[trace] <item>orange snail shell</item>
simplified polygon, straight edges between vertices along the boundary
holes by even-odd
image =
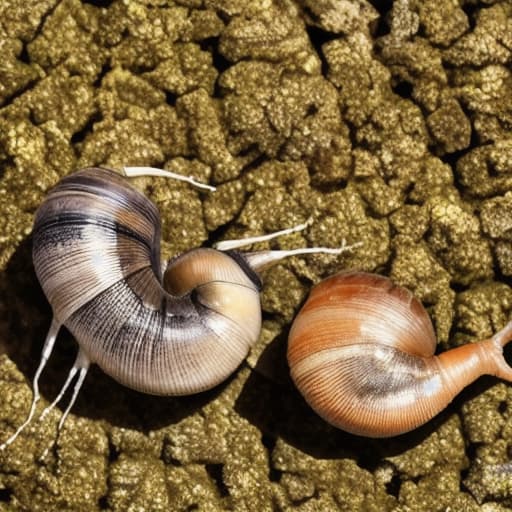
[[[394,285],[390,279],[378,275],[359,272],[346,272],[329,277],[314,288],[293,324],[289,335],[288,358],[292,379],[310,406],[323,418],[334,426],[355,434],[371,437],[385,437],[397,435],[411,430],[426,422],[447,406],[462,389],[482,374],[491,374],[512,381],[512,371],[503,358],[502,347],[512,337],[512,322],[492,338],[476,343],[471,343],[435,356],[436,342],[434,330],[428,314],[420,302],[405,288]]]

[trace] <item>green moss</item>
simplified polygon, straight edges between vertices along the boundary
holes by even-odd
[[[221,35],[219,49],[224,56],[231,61],[238,61],[245,58],[258,59],[276,62],[288,59],[292,60],[299,55],[300,60],[307,59],[312,52],[311,46],[298,12],[292,4],[273,4],[273,2],[263,2],[252,12],[248,12],[232,18]]]
[[[464,35],[445,52],[445,57],[449,63],[458,66],[465,65],[480,66],[490,64],[506,62],[510,59],[512,38],[511,33],[511,19],[512,7],[505,2],[493,6],[487,9],[480,10],[475,16],[476,24],[474,30]]]
[[[49,188],[55,184],[59,177],[71,172],[76,164],[75,154],[69,144],[69,140],[53,120],[36,127],[29,119],[22,117],[0,120],[0,125],[4,129],[0,131],[0,138],[5,158],[3,165],[3,185],[0,189],[0,195],[3,201],[2,208],[8,208],[12,202],[25,213],[32,213],[41,202]]]
[[[182,45],[177,45],[174,53],[167,59],[162,62],[152,71],[148,72],[143,75],[146,79],[160,89],[167,91],[172,94],[181,95],[199,88],[205,88],[212,96],[218,74],[212,64],[212,57],[209,52],[201,50],[197,44],[187,43]]]
[[[81,4],[78,0],[65,0],[57,5],[50,12],[40,32],[28,45],[28,51],[31,60],[39,65],[47,72],[53,68],[62,65],[71,73],[80,75],[89,80],[93,80],[97,76],[106,60],[108,53],[107,49],[99,45],[95,40],[94,35],[98,27],[97,11],[90,6]],[[28,7],[19,5],[19,12],[23,19],[25,13],[30,12]]]
[[[237,64],[227,71],[220,82],[226,91],[224,106],[230,134],[230,148],[237,152],[249,150],[256,145],[260,152],[272,157],[281,154],[285,160],[304,160],[313,164],[318,170],[318,179],[334,181],[346,175],[344,168],[350,157],[345,143],[340,143],[341,135],[347,133],[338,113],[336,91],[326,80],[319,76],[310,76],[300,72],[286,72],[282,67],[256,61]],[[325,168],[321,164],[327,160],[331,161]],[[313,163],[318,157],[321,152],[321,162]]]
[[[280,480],[282,491],[278,496],[280,508],[285,510],[294,507],[304,511],[315,510],[323,510],[364,511],[391,510],[397,502],[391,497],[387,496],[382,482],[377,483],[369,472],[359,467],[353,460],[347,459],[336,461],[315,457],[302,453],[286,443],[278,440],[273,453],[273,466],[283,474]]]
[[[15,252],[18,246],[25,237],[29,235],[31,231],[32,219],[31,215],[23,211],[14,204],[7,204],[2,211],[3,215],[0,221],[0,243],[1,247],[0,254],[0,265],[5,268],[9,260]]]
[[[504,283],[495,283],[489,282],[473,286],[470,290],[459,293],[457,299],[456,312],[458,319],[458,326],[462,332],[469,333],[476,337],[482,338],[491,336],[496,326],[501,326],[505,324],[512,308],[512,291],[510,287]]]
[[[17,91],[27,87],[39,77],[40,71],[39,67],[35,65],[29,65],[21,61],[19,58],[23,48],[22,42],[17,39],[6,39],[2,39],[3,47],[3,58],[0,64],[0,105],[5,102]]]
[[[221,114],[215,101],[202,89],[198,89],[192,93],[182,96],[177,103],[177,112],[180,117],[186,119],[187,130],[186,134],[189,147],[193,154],[197,156],[199,160],[211,167],[214,181],[221,182],[237,177],[242,167],[242,162],[233,156],[226,144],[225,132],[221,123]]]
[[[477,70],[471,70],[466,67],[453,70],[453,81],[457,91],[460,95],[462,102],[470,108],[474,118],[473,129],[483,143],[495,143],[500,148],[496,153],[501,154],[510,138],[510,130],[508,129],[511,119],[510,101],[512,89],[512,74],[510,70],[502,65],[492,63]],[[473,149],[479,156],[484,147]],[[494,182],[497,176],[490,176],[491,181]],[[491,147],[486,149],[492,153]],[[481,186],[486,182],[482,181]]]
[[[437,468],[450,468],[450,470],[460,470],[466,468],[468,463],[465,453],[465,445],[460,426],[460,420],[456,415],[452,415],[446,420],[433,432],[404,453],[387,457],[386,461],[390,463],[396,471],[410,479],[418,479],[435,473]]]
[[[400,501],[400,505],[396,510],[402,512],[410,510],[431,510],[439,507],[442,509],[451,507],[456,510],[462,510],[470,512],[478,512],[480,508],[471,497],[460,490],[460,477],[458,469],[446,467],[436,467],[429,475],[424,477],[417,483],[410,481],[404,483]]]

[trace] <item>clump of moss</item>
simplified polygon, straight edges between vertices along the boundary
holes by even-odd
[[[196,397],[155,398],[128,391],[97,371],[91,373],[61,436],[43,461],[38,460],[55,433],[56,413],[32,426],[0,456],[0,498],[10,510],[317,510],[399,511],[450,508],[479,511],[484,500],[497,509],[510,505],[509,466],[505,465],[510,438],[512,396],[508,386],[491,379],[478,384],[423,429],[392,440],[362,440],[326,425],[307,407],[289,379],[286,363],[286,338],[290,322],[314,282],[347,268],[384,273],[413,291],[428,308],[443,349],[493,334],[510,318],[512,295],[501,277],[512,275],[509,224],[512,186],[510,5],[504,2],[461,5],[448,1],[395,0],[386,12],[379,12],[367,1],[182,0],[159,2],[52,0],[0,6],[0,41],[4,50],[0,71],[0,278],[0,350],[0,429],[3,440],[23,421],[31,399],[29,384],[51,314],[33,273],[30,255],[30,228],[36,208],[56,181],[81,166],[154,165],[216,183],[218,192],[206,195],[179,183],[140,179],[134,181],[162,211],[163,257],[220,239],[251,236],[310,221],[307,230],[272,241],[271,248],[363,244],[337,257],[325,255],[289,259],[264,274],[262,335],[245,363],[224,385]],[[64,333],[42,381],[43,405],[56,395],[77,347]]]

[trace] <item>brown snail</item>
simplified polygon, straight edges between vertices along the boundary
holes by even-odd
[[[216,249],[204,248],[194,249],[160,265],[160,217],[156,205],[128,183],[127,176],[153,175],[171,177],[209,188],[189,178],[150,168],[125,168],[125,177],[109,169],[86,168],[63,178],[49,194],[36,213],[33,231],[33,260],[36,274],[53,311],[53,318],[33,382],[33,400],[27,419],[0,449],[13,442],[34,416],[39,396],[38,381],[52,351],[60,326],[65,325],[77,341],[79,348],[76,360],[58,396],[43,412],[43,417],[56,405],[76,376],[72,397],[59,423],[60,430],[84,380],[91,363],[96,363],[109,375],[126,386],[147,393],[161,395],[179,395],[192,394],[214,387],[230,375],[242,362],[260,334],[261,318],[259,272],[271,264],[291,255],[321,252],[338,254],[346,249],[309,248],[284,251],[241,252],[233,249],[302,229],[304,225],[267,235],[240,240],[220,242]]]
[[[390,279],[378,275],[359,272],[347,272],[332,276],[314,287],[291,328],[288,345],[288,359],[292,378],[307,402],[321,417],[334,426],[354,434],[372,437],[387,437],[407,432],[425,423],[446,407],[459,392],[481,375],[489,374],[512,382],[512,370],[503,357],[503,346],[512,339],[512,321],[490,339],[461,346],[435,356],[436,339],[430,318],[420,302],[407,289],[394,285]]]

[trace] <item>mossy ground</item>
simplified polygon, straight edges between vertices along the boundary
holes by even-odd
[[[57,180],[82,166],[154,165],[215,182],[218,192],[206,195],[176,182],[137,180],[163,214],[163,257],[219,239],[256,235],[313,219],[309,230],[276,240],[275,248],[363,242],[363,246],[339,257],[323,256],[289,260],[265,273],[263,296],[264,321],[261,339],[239,371],[217,389],[194,397],[154,398],[122,388],[98,370],[91,371],[79,399],[54,449],[43,462],[39,458],[54,435],[58,412],[33,426],[0,456],[0,510],[61,511],[278,510],[317,511],[503,511],[512,509],[512,473],[491,469],[508,460],[512,443],[512,387],[493,378],[481,379],[461,394],[446,411],[418,430],[394,439],[368,440],[349,435],[325,424],[307,407],[289,379],[285,356],[286,335],[292,318],[313,282],[347,267],[384,273],[413,290],[431,312],[441,349],[491,335],[512,316],[512,1],[397,0],[393,2],[286,0],[7,0],[0,4],[0,322],[0,432],[4,440],[23,419],[31,401],[30,383],[52,314],[35,278],[30,256],[30,234],[34,211]],[[41,384],[44,401],[53,399],[72,363],[76,347],[69,335],[63,334]]]

